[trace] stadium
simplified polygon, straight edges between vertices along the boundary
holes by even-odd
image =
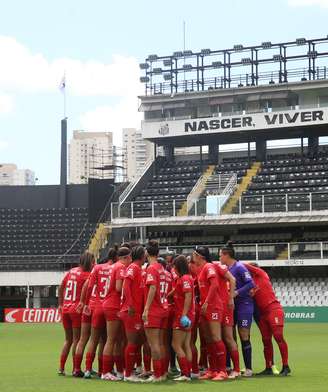
[[[3,186],[0,193],[0,301],[3,324],[3,351],[9,351],[7,365],[15,367],[16,358],[12,350],[20,350],[15,333],[21,334],[24,343],[20,357],[31,355],[28,343],[35,331],[39,339],[38,354],[44,361],[40,366],[38,379],[49,385],[49,390],[71,390],[77,382],[81,390],[92,390],[92,385],[69,377],[54,381],[62,336],[58,306],[59,287],[66,272],[77,264],[81,254],[87,249],[100,263],[114,245],[133,241],[145,245],[151,240],[157,240],[163,257],[172,254],[192,255],[196,247],[208,247],[212,260],[219,260],[219,251],[229,241],[233,242],[237,260],[255,263],[269,274],[277,298],[284,308],[286,334],[290,349],[292,374],[284,380],[278,377],[267,379],[260,378],[226,383],[222,388],[237,390],[240,381],[245,391],[264,386],[269,391],[279,388],[301,391],[309,388],[313,391],[324,391],[325,330],[328,319],[328,147],[328,70],[326,62],[328,54],[328,38],[300,39],[276,43],[267,41],[253,46],[236,45],[230,48],[216,50],[204,49],[197,52],[186,50],[167,55],[150,54],[140,66],[141,80],[146,92],[141,96],[139,110],[143,113],[142,136],[153,144],[155,158],[147,164],[141,177],[131,183],[89,177],[88,184],[67,185],[67,118],[62,120],[61,180],[59,185],[25,187]],[[251,334],[255,369],[260,372],[264,366],[261,338],[254,323]],[[24,375],[32,390],[42,390],[33,378],[36,367],[32,362],[27,366],[30,376]],[[159,389],[186,387],[171,380],[159,385]],[[202,388],[202,381],[188,386],[194,390]],[[96,380],[94,390],[104,389],[104,385]],[[10,390],[9,381],[5,377],[3,390]],[[206,380],[206,388],[216,388],[215,383]],[[312,363],[318,367],[307,374],[307,369]],[[126,389],[148,387],[124,385]],[[281,361],[275,345],[275,360]]]

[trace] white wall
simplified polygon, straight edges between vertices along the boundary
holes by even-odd
[[[42,271],[38,272],[0,272],[0,286],[36,286],[59,285],[61,282],[65,273],[66,272],[45,272]]]

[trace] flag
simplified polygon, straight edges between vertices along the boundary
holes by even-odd
[[[66,83],[66,79],[65,74],[64,74],[60,83],[59,88],[61,92],[64,92],[65,91]]]

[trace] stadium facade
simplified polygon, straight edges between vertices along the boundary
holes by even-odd
[[[312,39],[299,38],[294,41],[278,43],[264,42],[259,45],[246,47],[239,45],[223,50],[180,51],[167,56],[151,55],[140,66],[142,73],[141,80],[145,85],[145,94],[140,97],[140,109],[144,114],[142,125],[142,136],[153,145],[155,158],[146,164],[142,176],[126,187],[122,184],[114,184],[115,192],[110,192],[101,202],[87,203],[84,217],[98,206],[97,230],[93,232],[91,242],[85,241],[83,246],[94,244],[93,250],[98,254],[105,243],[104,238],[108,236],[108,246],[123,240],[137,240],[143,243],[150,238],[158,239],[163,250],[190,253],[195,245],[208,245],[215,259],[221,245],[228,240],[234,241],[238,259],[255,261],[271,274],[276,292],[287,312],[287,319],[291,321],[328,321],[328,149],[324,141],[328,133],[328,38]],[[21,270],[17,266],[15,271],[7,255],[14,229],[22,223],[16,215],[1,234],[9,236],[2,239],[2,271],[6,267],[6,273]],[[38,264],[28,263],[28,272],[35,271],[37,265],[46,272],[47,266],[39,258]],[[75,228],[74,219],[79,219],[80,225],[84,218],[61,217]],[[12,207],[0,205],[3,215],[12,214]],[[11,283],[2,284],[2,298],[8,286],[16,286],[14,277]],[[49,229],[53,216],[44,218],[45,231]],[[27,287],[27,273],[24,272],[21,287]],[[23,260],[20,250],[14,249],[15,257]],[[191,148],[193,154],[178,154]],[[68,227],[57,237],[64,238]],[[40,246],[36,244],[35,253],[40,253]],[[61,277],[65,265],[61,262]],[[284,148],[278,145],[283,140]]]

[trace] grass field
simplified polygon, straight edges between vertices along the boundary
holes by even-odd
[[[328,373],[327,369],[328,359],[328,324],[286,324],[286,334],[290,348],[290,365],[292,369],[292,376],[285,378],[278,377],[243,379],[221,383],[208,382],[176,383],[172,381],[155,385],[146,384],[134,384],[106,382],[97,379],[91,380],[75,379],[70,376],[62,377],[57,376],[58,356],[61,346],[63,337],[60,325],[40,324],[7,324],[1,323],[0,328],[0,392],[36,392],[40,391],[53,392],[59,392],[110,391],[114,392],[137,391],[182,391],[187,389],[191,392],[224,390],[228,392],[232,391],[249,392],[259,391],[270,392],[320,392],[328,391]],[[259,340],[259,336],[254,326],[252,341],[254,349],[254,370],[258,371],[263,369],[262,347]],[[280,368],[279,356],[277,352],[277,364]],[[71,369],[71,360],[67,369],[67,374]]]

